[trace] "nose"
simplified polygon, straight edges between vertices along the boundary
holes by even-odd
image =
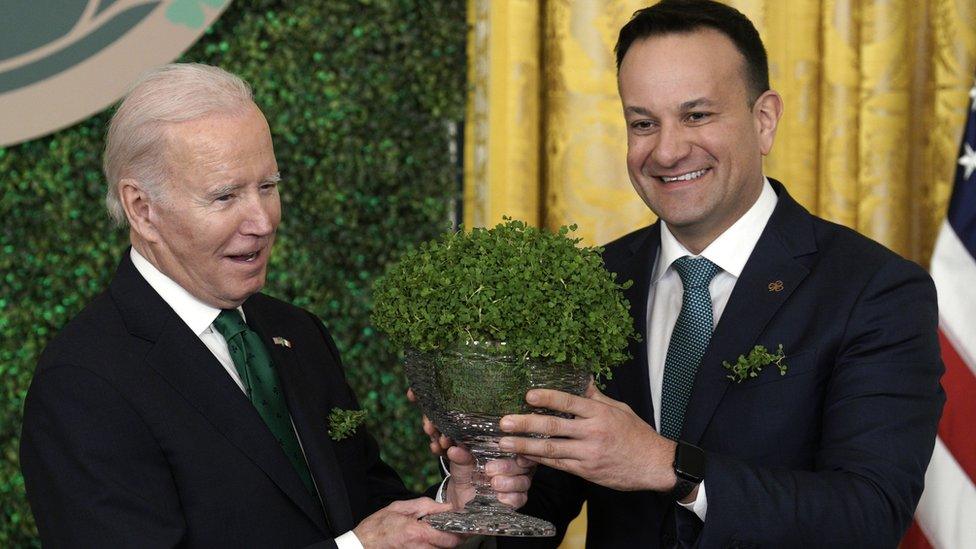
[[[261,196],[251,196],[246,202],[240,227],[243,234],[261,237],[269,236],[275,231],[280,217],[280,204],[276,196]]]
[[[664,168],[668,168],[676,166],[679,162],[689,154],[691,149],[690,143],[685,133],[685,128],[679,125],[665,124],[660,127],[657,141],[651,152],[651,158],[657,167]]]

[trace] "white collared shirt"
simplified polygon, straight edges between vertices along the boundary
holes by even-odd
[[[660,413],[664,368],[670,338],[682,305],[683,287],[680,277],[672,265],[675,260],[684,256],[705,257],[721,269],[710,282],[709,287],[713,311],[713,329],[717,325],[726,306],[735,284],[775,208],[778,198],[768,180],[764,178],[763,188],[756,202],[732,225],[697,255],[692,254],[675,238],[665,222],[661,220],[661,245],[654,264],[647,303],[647,335],[646,339],[651,396],[653,405],[655,425],[660,425]],[[694,511],[704,522],[707,509],[704,481],[700,486],[696,500],[692,503],[680,505]]]
[[[222,310],[202,302],[157,268],[132,247],[130,251],[130,257],[136,269],[149,284],[214,355],[241,390],[246,393],[244,386],[231,357],[227,343],[223,336],[213,328],[213,322]],[[335,539],[338,549],[364,549],[354,532],[349,531]],[[246,321],[242,307],[236,308]],[[296,430],[296,436],[301,446],[301,441]]]
[[[243,383],[231,357],[227,343],[221,334],[214,329],[213,322],[222,311],[201,301],[160,271],[133,247],[130,252],[130,256],[136,269],[150,285],[199,338],[218,360],[240,389],[246,392]],[[242,308],[238,306],[238,310],[246,322]]]

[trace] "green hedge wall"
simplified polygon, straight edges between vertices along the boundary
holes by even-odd
[[[395,350],[369,326],[370,284],[385,264],[409,246],[447,230],[457,201],[459,170],[450,153],[450,125],[462,121],[465,95],[465,0],[237,0],[182,60],[212,63],[244,77],[254,88],[256,100],[268,117],[282,174],[283,216],[266,291],[318,313],[332,331],[342,351],[350,381],[369,413],[368,423],[381,444],[385,457],[413,488],[422,488],[437,477],[437,465],[428,456],[417,412],[404,399],[405,384]],[[23,402],[38,355],[52,335],[107,285],[127,242],[127,233],[111,226],[102,206],[104,185],[99,162],[109,112],[105,112],[57,134],[0,150],[0,335],[0,547],[38,546],[18,464],[18,442]]]

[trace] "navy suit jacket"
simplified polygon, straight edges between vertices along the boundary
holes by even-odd
[[[552,520],[560,531],[556,540],[503,540],[502,546],[555,546],[586,500],[588,547],[808,547],[895,547],[909,525],[922,488],[945,396],[939,382],[943,369],[938,346],[936,292],[929,276],[918,266],[849,229],[811,216],[774,181],[778,204],[734,288],[697,372],[681,438],[706,450],[705,480],[708,508],[704,523],[665,495],[649,491],[619,492],[543,467],[536,473],[525,512]],[[626,292],[637,331],[646,337],[646,306],[651,273],[660,242],[659,222],[606,245],[603,259],[610,271],[635,284]],[[616,369],[606,394],[629,405],[647,424],[654,425],[645,342],[631,344],[632,360]],[[773,351],[782,343],[788,368],[784,376],[771,365],[758,376],[738,384],[729,380],[722,361],[733,362],[759,343]]]
[[[329,439],[327,418],[332,407],[359,408],[345,380],[335,344],[319,320],[308,312],[262,294],[251,296],[243,306],[250,327],[261,335],[276,365],[286,399],[322,501],[309,493],[260,416],[211,352],[137,272],[126,253],[108,291],[94,300],[53,339],[41,357],[26,399],[20,457],[28,496],[45,547],[273,547],[334,546],[333,538],[395,499],[412,497],[394,471],[380,460],[377,445],[362,426],[350,437],[337,442]],[[289,340],[291,347],[273,344],[275,335]]]

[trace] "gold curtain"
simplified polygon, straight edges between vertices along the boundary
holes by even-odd
[[[792,194],[815,214],[854,228],[914,260],[926,265],[945,209],[976,63],[976,0],[732,0],[728,2],[751,18],[762,35],[769,53],[772,86],[784,96],[786,108],[772,154],[767,158],[766,173],[784,182]],[[624,163],[626,139],[616,86],[612,49],[619,29],[635,11],[649,2],[636,0],[469,0],[470,25],[469,56],[470,99],[465,144],[465,225],[492,225],[506,214],[552,228],[576,222],[587,244],[602,244],[654,219],[630,186]]]

